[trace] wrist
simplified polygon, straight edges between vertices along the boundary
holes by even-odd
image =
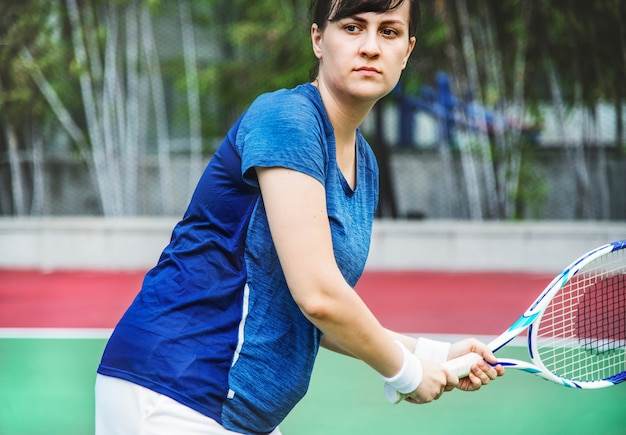
[[[403,362],[400,371],[395,375],[391,377],[383,377],[384,381],[391,386],[397,391],[404,394],[410,393],[417,389],[422,379],[422,367],[418,358],[406,349],[400,342],[396,341],[402,352],[403,358]]]

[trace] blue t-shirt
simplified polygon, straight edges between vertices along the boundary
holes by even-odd
[[[378,168],[373,153],[361,134],[357,131],[357,186],[352,190],[339,170],[336,162],[334,134],[317,88],[306,83],[291,90],[282,90],[260,96],[231,129],[204,172],[183,218],[174,228],[171,240],[154,268],[146,274],[142,289],[116,327],[106,347],[98,372],[128,380],[170,397],[214,419],[230,430],[248,433],[269,433],[278,425],[306,392],[322,333],[304,317],[290,294],[272,241],[254,167],[286,167],[310,175],[325,186],[328,215],[336,261],[347,282],[354,287],[363,270],[369,249],[372,222],[378,200]]]

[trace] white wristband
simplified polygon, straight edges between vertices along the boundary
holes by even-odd
[[[392,387],[398,392],[403,394],[410,393],[417,389],[422,379],[422,367],[419,359],[405,348],[400,342],[396,341],[396,342],[403,352],[403,364],[399,372],[391,378],[383,377],[384,381]]]
[[[414,351],[414,354],[417,358],[440,363],[446,362],[448,359],[448,355],[451,343],[439,341],[421,337],[417,341]]]

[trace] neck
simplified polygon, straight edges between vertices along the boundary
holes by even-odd
[[[315,80],[313,84],[318,87],[320,93],[328,116],[334,130],[338,151],[343,147],[354,148],[356,131],[375,104],[375,101],[364,101],[346,98],[342,98],[334,94],[319,80]]]
[[[313,84],[318,87],[324,105],[329,119],[333,127],[336,147],[336,158],[337,164],[345,179],[353,190],[356,185],[356,130],[363,121],[374,105],[376,101],[365,101],[352,98],[343,98],[332,92],[324,85],[323,81],[316,80]]]

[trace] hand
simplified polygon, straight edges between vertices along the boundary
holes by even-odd
[[[477,363],[473,366],[468,376],[460,380],[455,388],[465,391],[475,391],[500,376],[504,375],[505,371],[503,367],[497,363],[496,358],[487,345],[475,339],[472,338],[460,341],[451,345],[449,353],[449,359],[459,357],[471,351],[483,356],[484,360]]]
[[[422,367],[422,380],[416,390],[412,392],[406,400],[411,403],[418,404],[428,403],[438,399],[446,391],[450,391],[458,385],[459,379],[453,374],[448,371],[441,365],[427,360],[420,360]]]

